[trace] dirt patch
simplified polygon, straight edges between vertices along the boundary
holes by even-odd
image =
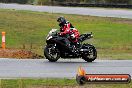
[[[132,24],[132,20],[130,19],[123,19],[125,20],[120,19],[116,20],[118,19],[114,20],[115,23],[128,24]]]
[[[38,59],[43,58],[43,56],[36,54],[30,51],[19,49],[0,49],[0,58],[10,58],[23,59]]]

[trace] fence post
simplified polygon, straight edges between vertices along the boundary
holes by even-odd
[[[2,47],[4,50],[6,46],[5,43],[5,32],[2,32]]]

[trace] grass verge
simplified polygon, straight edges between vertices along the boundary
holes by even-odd
[[[62,15],[68,19],[79,31],[81,33],[93,32],[94,36],[94,38],[88,41],[86,41],[84,42],[91,43],[97,48],[98,54],[98,58],[104,58],[123,59],[132,59],[132,33],[132,19],[113,18],[101,17],[90,16],[74,15],[58,14],[39,12],[28,11],[10,10],[0,9],[0,30],[1,32],[4,31],[6,32],[6,44],[7,48],[22,48],[33,51],[34,52],[43,56],[43,48],[45,44],[45,38],[50,30],[53,28],[55,28],[59,29],[59,27],[56,21],[57,17],[61,15]]]
[[[3,79],[1,80],[0,81],[0,88],[81,88],[79,87],[84,88],[131,88],[132,86],[132,82],[128,84],[86,84],[82,86],[78,85],[75,80],[76,79]]]

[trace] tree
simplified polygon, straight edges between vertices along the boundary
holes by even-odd
[[[132,5],[132,0],[129,0],[128,4],[131,5]]]

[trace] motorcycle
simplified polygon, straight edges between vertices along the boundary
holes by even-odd
[[[93,61],[97,58],[97,52],[95,47],[91,44],[86,43],[82,44],[82,42],[93,37],[92,33],[81,34],[78,40],[78,42],[79,43],[75,44],[68,39],[69,36],[66,37],[62,36],[59,35],[57,29],[52,29],[49,33],[46,38],[46,42],[47,44],[44,49],[44,54],[46,58],[47,59],[51,62],[55,62],[60,58],[81,58],[88,62],[92,62]],[[66,44],[68,43],[69,45]],[[71,47],[72,45],[72,49]]]

